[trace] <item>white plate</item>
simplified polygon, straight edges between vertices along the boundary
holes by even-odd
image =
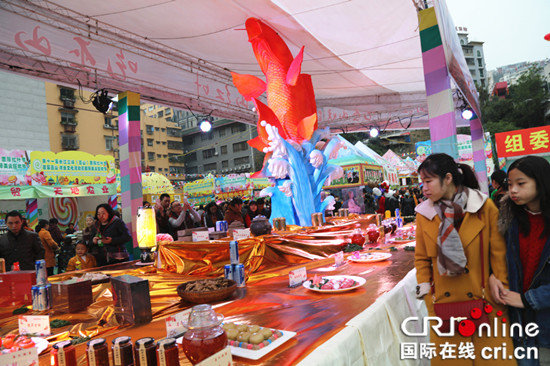
[[[390,253],[361,253],[359,257],[360,258],[354,258],[353,256],[349,256],[348,259],[355,262],[364,263],[370,263],[382,261],[386,260],[392,256]]]
[[[34,342],[37,349],[38,356],[42,352],[48,347],[49,343],[47,340],[39,337],[31,337],[32,341]]]
[[[317,292],[326,293],[338,293],[343,292],[350,291],[362,286],[366,283],[366,279],[362,278],[362,277],[342,275],[336,276],[322,276],[322,278],[340,280],[347,278],[351,279],[358,283],[354,286],[343,289],[324,289],[310,288],[311,280],[305,281],[303,285],[306,289]]]
[[[229,346],[231,350],[232,355],[250,359],[254,360],[258,360],[278,347],[296,335],[296,332],[289,331],[283,330],[279,330],[283,335],[268,345],[258,350],[251,350],[243,348],[233,346]],[[179,337],[176,341],[180,345],[183,337]]]

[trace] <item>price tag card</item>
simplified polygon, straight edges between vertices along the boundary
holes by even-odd
[[[168,338],[175,338],[188,330],[183,326],[183,320],[188,319],[191,309],[189,309],[175,314],[166,318],[165,323],[166,321],[166,329]]]
[[[246,239],[250,237],[250,229],[248,228],[244,229],[235,229],[233,233],[233,240],[241,240]]]
[[[225,366],[232,365],[232,357],[230,348],[229,346],[215,354],[196,364],[196,366]]]
[[[215,227],[208,227],[208,233],[214,233],[215,231]]]
[[[192,234],[192,240],[193,242],[202,241],[209,241],[209,232],[207,231],[193,231]]]
[[[335,261],[335,265],[336,267],[340,266],[344,264],[344,254],[342,250],[334,255]]]
[[[47,316],[29,316],[21,315],[18,317],[19,333],[20,334],[51,335],[50,328],[50,317],[46,315]]]
[[[35,348],[23,349],[19,351],[2,354],[0,352],[0,365],[21,366],[38,365],[38,356],[37,347],[33,347]]]
[[[289,287],[295,287],[299,286],[304,282],[307,280],[307,276],[306,267],[302,267],[295,270],[290,271],[289,274]]]

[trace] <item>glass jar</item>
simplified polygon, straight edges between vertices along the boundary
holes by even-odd
[[[156,345],[153,338],[149,337],[139,339],[135,342],[134,357],[134,361],[135,366],[157,366]]]
[[[367,234],[368,242],[371,244],[375,244],[379,238],[380,236],[380,231],[379,227],[374,224],[370,224],[368,228],[367,229]]]
[[[112,350],[113,366],[134,366],[133,347],[130,336],[122,336],[115,338],[112,342]]]
[[[179,366],[179,355],[178,348],[176,344],[176,340],[173,338],[167,338],[158,342],[157,355],[158,366]]]
[[[66,340],[54,344],[50,353],[51,357],[51,366],[77,366],[77,364],[75,348],[70,340]]]
[[[227,336],[224,330],[220,325],[223,320],[223,315],[215,313],[211,306],[207,304],[201,304],[193,307],[188,319],[184,321],[184,325],[188,330],[184,335],[182,341],[182,348],[185,354],[192,364],[196,364],[227,347]]]
[[[365,244],[365,237],[361,229],[354,229],[352,232],[351,239],[351,243],[354,244],[361,246]]]
[[[109,360],[108,349],[106,341],[104,338],[99,338],[91,340],[87,344],[87,348],[86,352],[89,366],[109,366]]]

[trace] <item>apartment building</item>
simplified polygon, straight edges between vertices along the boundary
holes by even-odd
[[[475,83],[481,86],[487,86],[487,74],[483,48],[483,42],[477,41],[470,41],[468,38],[468,28],[459,26],[456,28],[460,43],[470,72]]]

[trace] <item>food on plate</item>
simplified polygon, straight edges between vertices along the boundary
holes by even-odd
[[[222,278],[218,278],[216,279],[210,279],[198,280],[191,283],[186,286],[185,289],[186,292],[207,292],[224,288],[231,286],[231,282],[229,280]]]
[[[258,350],[270,344],[275,340],[282,337],[283,333],[281,331],[268,328],[263,328],[257,325],[250,325],[242,324],[238,325],[231,323],[225,323],[223,326],[226,331],[229,345],[250,350]]]
[[[88,272],[83,275],[84,276],[78,277],[74,277],[82,280],[89,280],[93,282],[96,281],[101,281],[106,279],[110,277],[100,272]]]
[[[12,334],[9,334],[4,337],[0,338],[0,353],[4,354],[7,353],[16,352],[22,349],[26,349],[35,347],[34,341],[28,336]]]
[[[310,281],[309,287],[314,289],[327,290],[334,290],[350,288],[357,285],[357,282],[351,278],[331,279],[326,278],[315,275]]]

